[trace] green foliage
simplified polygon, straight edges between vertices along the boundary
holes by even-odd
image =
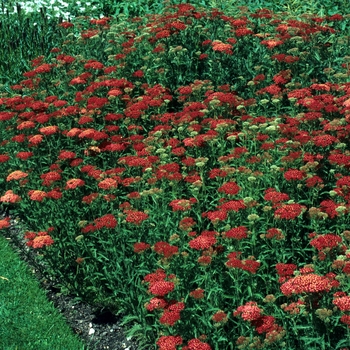
[[[334,309],[334,291],[348,293],[348,274],[341,269],[348,263],[348,180],[346,163],[348,158],[349,56],[348,42],[349,16],[334,16],[329,4],[315,15],[304,13],[315,8],[295,2],[254,2],[253,9],[239,8],[240,2],[211,1],[198,4],[209,7],[194,9],[187,5],[165,7],[166,2],[94,2],[95,10],[118,17],[95,20],[80,17],[51,30],[63,42],[47,55],[34,58],[24,80],[4,89],[0,100],[1,116],[1,185],[2,202],[23,219],[30,209],[31,214],[25,221],[25,237],[33,248],[41,250],[41,260],[51,275],[59,279],[63,288],[96,305],[126,313],[125,324],[132,326],[129,334],[139,338],[145,347],[154,345],[158,337],[180,335],[185,343],[204,341],[203,334],[214,349],[258,346],[262,341],[266,348],[287,348],[340,347],[347,327],[340,309]],[[311,288],[325,287],[317,293],[301,283],[288,295],[288,282],[311,275]],[[278,263],[292,264],[293,269],[286,275],[275,272]],[[255,307],[259,314],[255,319],[241,314]],[[205,297],[194,298],[192,292],[202,289]],[[170,292],[157,291],[157,282],[161,282],[159,288],[172,287]],[[183,219],[195,222],[184,229]],[[179,318],[173,325],[164,316]],[[226,316],[213,323],[218,312]],[[268,328],[260,332],[259,321]],[[328,240],[330,247],[318,248]],[[16,201],[12,191],[21,198]]]

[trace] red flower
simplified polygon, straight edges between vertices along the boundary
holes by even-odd
[[[321,135],[319,136],[314,136],[312,140],[315,146],[321,147],[325,147],[329,146],[338,140],[337,139],[337,138],[331,135]]]
[[[342,315],[340,319],[341,322],[349,326],[350,329],[350,315]]]
[[[145,305],[147,310],[149,311],[153,311],[156,309],[164,309],[168,304],[166,300],[164,298],[154,297]]]
[[[159,347],[159,350],[176,350],[176,348],[177,346],[182,344],[183,343],[183,339],[179,336],[173,336],[169,335],[171,336],[161,336],[156,343]]]
[[[345,296],[341,297],[338,297],[333,300],[333,304],[337,306],[341,311],[350,311],[350,296]]]
[[[93,60],[89,60],[89,62],[84,65],[84,68],[87,69],[103,69],[104,67],[105,66],[101,63],[97,61]]]
[[[33,152],[19,152],[16,154],[16,158],[18,158],[22,160],[26,160],[32,156],[33,156]],[[0,163],[1,161],[1,155],[0,157]]]
[[[114,229],[117,225],[117,221],[113,214],[107,214],[103,216],[94,220],[95,225],[96,229],[100,229],[104,227]]]
[[[0,197],[0,202],[11,203],[16,203],[21,201],[21,197],[15,194],[14,194],[12,190],[8,190],[4,195]]]
[[[204,290],[200,288],[197,288],[197,289],[190,292],[189,295],[194,298],[196,299],[200,299],[204,298]]]
[[[66,191],[68,189],[76,189],[78,187],[84,186],[85,184],[85,182],[83,180],[74,178],[72,179],[71,179],[66,182],[66,188],[65,186]]]
[[[275,318],[272,316],[262,316],[257,319],[258,320],[253,320],[251,323],[259,334],[271,332],[272,331],[279,327],[275,322]]]
[[[59,130],[58,126],[45,126],[47,127],[43,127],[39,129],[39,133],[40,132],[45,135],[47,136],[57,133]]]
[[[43,183],[42,181],[43,186],[48,186],[52,185],[55,181],[61,180],[62,177],[61,176],[58,172],[54,171],[48,171],[50,172],[40,175],[40,178],[44,180]]]
[[[316,176],[309,177],[311,178],[306,179],[305,183],[308,188],[316,187],[317,188],[322,188],[323,186],[323,181],[321,177],[314,175]]]
[[[332,234],[326,234],[324,235],[320,235],[316,238],[311,241],[310,245],[314,247],[318,250],[321,251],[328,248],[331,249],[337,247],[342,242],[342,238],[339,236]]]
[[[32,121],[25,121],[23,122],[17,126],[17,130],[21,130],[26,129],[33,128],[35,127],[35,123]]]
[[[184,217],[179,223],[179,228],[182,230],[187,231],[191,231],[192,228],[197,224],[194,220],[193,218],[189,217]]]
[[[211,264],[212,260],[211,256],[205,255],[203,255],[201,256],[197,259],[197,261],[201,266],[207,266]]]
[[[141,253],[150,248],[150,244],[149,244],[142,242],[138,242],[134,244],[134,252],[137,253]]]
[[[35,146],[41,143],[43,139],[43,135],[38,134],[33,136],[28,139],[29,143],[29,147],[31,146]]]
[[[170,32],[169,30],[161,30],[163,31],[159,31],[156,35],[155,38],[158,39],[165,38],[169,37],[171,33]]]
[[[50,235],[44,234],[46,235],[40,236],[39,235],[32,240],[31,245],[34,249],[37,249],[52,245],[54,242]]]
[[[76,158],[76,154],[77,153],[73,152],[62,150],[58,156],[58,159],[63,160],[68,159],[72,159]]]
[[[216,323],[222,323],[222,324],[227,322],[228,320],[227,315],[224,311],[220,310],[214,314],[211,319]]]
[[[127,210],[125,211],[127,214],[126,221],[134,224],[139,225],[144,221],[149,218],[148,214],[144,213],[145,212],[131,210]]]
[[[335,209],[339,206],[331,200],[325,200],[320,203],[321,210],[328,214],[328,216],[332,219],[337,216],[338,216],[338,214]]]
[[[14,180],[17,180],[25,178],[28,176],[28,173],[27,173],[17,170],[18,171],[14,171],[9,174],[6,179],[7,182]]]
[[[74,24],[70,22],[63,22],[57,25],[59,25],[59,26],[66,29],[74,26]]]
[[[197,202],[198,201],[194,198],[189,198],[191,199],[184,199],[174,200],[169,203],[169,206],[171,206],[173,211],[183,211],[190,210],[192,206],[192,204]]]
[[[276,238],[274,239],[281,240],[285,238],[281,230],[276,228],[271,228],[267,230],[267,232],[264,236],[264,238],[271,239]]]
[[[157,254],[163,255],[165,258],[169,258],[178,253],[178,247],[170,245],[170,244],[166,242],[161,241],[154,244],[153,249]]]
[[[216,234],[212,234],[206,233],[205,230],[202,234],[189,242],[189,246],[193,249],[197,250],[201,250],[208,249],[217,242],[215,235]]]
[[[292,181],[301,180],[305,177],[305,173],[297,169],[290,169],[284,173],[284,178],[288,181]]]
[[[152,282],[150,283],[157,281],[164,281],[166,277],[166,274],[164,270],[162,269],[158,269],[153,273],[148,274],[144,277],[144,281],[147,282]]]
[[[144,76],[144,72],[142,70],[138,70],[136,71],[131,75],[134,77],[140,78]]]
[[[107,190],[112,188],[116,188],[118,183],[117,182],[115,179],[110,178],[106,178],[97,184],[99,188]]]
[[[233,316],[238,317],[236,316],[241,316],[242,319],[248,321],[253,321],[259,319],[263,311],[263,310],[259,308],[256,302],[252,301],[248,302],[244,305],[240,306],[233,312]]]
[[[224,264],[229,268],[235,268],[244,270],[249,272],[255,274],[257,270],[260,266],[261,264],[252,257],[251,259],[241,260],[237,258],[240,254],[240,252],[231,252],[227,257],[229,260]]]
[[[240,227],[233,228],[224,233],[224,237],[227,238],[232,238],[237,240],[241,240],[242,239],[247,238],[248,229],[244,226],[238,226]]]
[[[294,264],[290,264],[278,263],[277,265],[276,263],[276,268],[277,272],[280,277],[288,277],[293,276],[294,272],[297,268],[298,267]]]
[[[151,282],[151,283],[149,287],[148,292],[156,296],[158,296],[162,297],[168,294],[174,290],[175,286],[176,285],[172,282],[162,280],[160,281]]]
[[[6,228],[10,227],[10,219],[9,217],[5,217],[5,218],[0,220],[0,230]]]
[[[302,205],[295,203],[291,204],[285,204],[275,211],[274,215],[276,219],[279,219],[292,220],[296,218],[303,213],[306,209],[306,207]]]
[[[235,33],[236,37],[240,37],[250,35],[255,33],[250,29],[243,27],[241,28],[239,28],[235,30]]]
[[[305,275],[300,275],[292,278],[280,286],[281,291],[284,295],[289,296],[293,294],[312,293],[318,293],[326,291],[330,291],[332,287],[332,283],[330,279],[324,276],[320,276],[312,273]]]
[[[293,302],[288,305],[289,304],[282,304],[281,307],[283,310],[284,311],[290,313],[291,315],[295,315],[300,313],[302,309],[302,307],[305,307],[305,302],[300,300],[296,301],[298,302]]]
[[[201,341],[198,339],[191,339],[188,343],[188,350],[210,350],[212,349],[208,343],[205,343]]]
[[[269,40],[265,40],[261,41],[261,44],[265,45],[267,48],[272,49],[283,44],[283,41],[279,40],[275,40],[271,39]]]
[[[216,223],[220,221],[223,221],[227,219],[227,212],[224,210],[219,210],[217,211],[210,211],[202,214],[202,217],[207,217],[211,222],[215,224]]]
[[[0,156],[0,163],[2,163],[6,162],[11,158],[7,155],[3,154],[1,155]]]
[[[234,182],[231,181],[226,183],[225,184],[218,188],[218,192],[224,193],[230,195],[235,195],[239,192],[241,188]]]
[[[87,100],[87,106],[86,108],[90,110],[91,109],[97,109],[101,108],[106,104],[108,103],[108,99],[107,98],[91,97]]]
[[[159,320],[160,323],[169,326],[174,326],[175,323],[179,320],[180,320],[180,312],[174,312],[166,310],[165,310]]]
[[[32,190],[28,192],[28,196],[29,195],[31,200],[42,202],[45,197],[46,199],[46,192],[39,190]]]
[[[185,25],[186,24],[180,21],[175,21],[170,23],[171,27],[172,27],[178,30],[182,30],[186,29],[187,26]]]
[[[213,51],[223,52],[227,54],[231,55],[233,54],[232,49],[232,45],[228,44],[225,44],[221,42],[215,42],[215,40],[212,44]]]
[[[237,212],[241,209],[245,209],[246,207],[243,200],[231,200],[233,201],[228,201],[224,203],[217,207],[219,208],[228,211],[233,211]]]

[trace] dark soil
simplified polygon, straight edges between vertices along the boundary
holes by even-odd
[[[0,231],[8,240],[13,249],[17,252],[22,260],[26,263],[33,274],[40,283],[41,287],[45,290],[49,301],[52,301],[57,310],[63,315],[67,323],[72,329],[82,340],[88,350],[137,350],[138,348],[136,341],[126,338],[123,327],[120,325],[122,320],[120,316],[117,316],[108,310],[97,309],[88,304],[78,301],[76,297],[62,294],[53,281],[45,277],[41,272],[40,266],[35,260],[35,252],[27,247],[23,238],[23,233],[16,223],[11,217],[11,224],[10,228]],[[0,220],[6,215],[0,213]]]

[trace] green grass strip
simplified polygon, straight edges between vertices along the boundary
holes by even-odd
[[[48,300],[44,291],[40,289],[39,284],[23,261],[20,260],[18,255],[14,252],[5,238],[0,235],[0,321],[0,349],[3,350],[48,350],[46,349],[65,350],[69,349],[76,350],[85,349],[83,344],[65,322],[63,317]]]

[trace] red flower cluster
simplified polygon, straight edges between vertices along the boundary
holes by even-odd
[[[93,223],[88,224],[84,227],[81,230],[82,233],[94,232],[103,228],[114,229],[117,225],[117,221],[113,214],[107,214],[103,216],[95,219]]]
[[[220,187],[218,188],[218,192],[224,193],[228,195],[237,195],[241,188],[234,182],[232,181],[228,181],[230,182],[227,182]]]
[[[47,197],[47,193],[43,191],[39,190],[30,190],[28,193],[29,197],[31,200],[41,202]]]
[[[211,319],[217,324],[224,324],[229,321],[228,320],[227,314],[224,311],[220,310],[213,315]]]
[[[301,311],[304,307],[305,309],[305,301],[299,300],[297,302],[293,302],[289,304],[282,304],[281,307],[283,310],[283,311],[287,312],[292,315],[295,315],[300,314]]]
[[[166,242],[161,241],[154,244],[153,249],[157,254],[162,255],[166,258],[169,258],[178,253],[178,248],[177,246],[173,246]]]
[[[66,190],[71,189],[76,189],[77,187],[81,187],[85,185],[85,182],[83,180],[74,178],[72,179],[71,179],[66,182],[66,186],[65,188]]]
[[[259,308],[256,302],[251,301],[243,305],[238,307],[232,314],[236,317],[240,316],[244,321],[250,321],[251,325],[254,326],[256,331],[260,334],[265,333],[265,338],[268,343],[272,343],[280,339],[284,336],[285,332],[282,327],[275,323],[275,318],[272,316],[262,315],[263,311],[261,308]]]
[[[150,248],[150,244],[149,244],[142,242],[137,242],[139,243],[135,243],[133,247],[134,247],[134,252],[137,253],[141,253]]]
[[[182,344],[183,343],[183,339],[179,336],[161,336],[156,343],[159,347],[159,350],[176,350],[176,348],[177,346]]]
[[[290,169],[284,173],[284,178],[288,181],[292,181],[303,180],[305,177],[306,176],[305,173],[297,169]]]
[[[184,217],[179,223],[179,228],[182,230],[187,231],[191,231],[192,228],[197,224],[194,220],[193,218],[189,217]]]
[[[35,249],[39,249],[54,244],[54,239],[53,241],[52,237],[48,234],[54,230],[54,229],[55,228],[51,227],[46,231],[42,231],[35,233],[37,232],[28,231],[26,232],[24,237],[28,240],[26,244],[29,247],[31,247]]]
[[[279,276],[279,283],[283,283],[291,278],[294,274],[294,272],[297,268],[297,266],[293,264],[289,264],[279,263],[276,265],[276,269]]]
[[[94,220],[95,228],[97,230],[104,228],[114,229],[117,225],[117,221],[113,214],[107,214],[103,216]]]
[[[126,219],[127,222],[132,223],[138,226],[142,224],[142,222],[148,219],[149,217],[149,215],[143,212],[134,210],[125,210],[123,211],[127,214]]]
[[[52,171],[45,173],[39,176],[43,180],[42,185],[45,186],[49,186],[55,182],[61,180],[61,176],[59,172],[55,171]]]
[[[176,302],[171,302],[167,305],[162,314],[159,320],[161,324],[163,324],[169,326],[173,326],[180,318],[180,312],[185,308],[185,304],[182,302],[178,302],[174,301]]]
[[[173,291],[175,287],[175,284],[172,282],[166,281],[162,280],[164,281],[157,281],[150,283],[150,285],[148,291],[149,292],[154,295],[158,296],[163,297]]]
[[[21,197],[13,192],[12,190],[8,190],[4,195],[0,197],[0,202],[7,203],[16,203],[21,201]]]
[[[188,345],[183,347],[182,346],[182,350],[210,350],[212,349],[208,343],[203,342],[199,339],[190,339],[192,340],[188,341]]]
[[[315,274],[311,273],[309,274],[296,276],[291,278],[286,282],[282,284],[280,288],[282,293],[287,296],[290,296],[294,294],[313,293],[329,292],[335,285],[334,281],[326,276],[322,276]]]
[[[203,231],[199,236],[189,242],[189,246],[193,249],[198,250],[203,250],[208,249],[212,246],[217,242],[216,237],[214,237],[218,235],[218,232],[214,231]]]
[[[254,257],[250,257],[249,259],[242,260],[238,259],[238,256],[242,253],[240,252],[231,252],[227,257],[229,260],[224,264],[229,268],[234,268],[239,269],[250,272],[250,273],[255,274],[258,269],[261,265],[259,261],[256,261]]]
[[[204,298],[204,290],[200,288],[198,288],[194,290],[189,293],[190,296],[196,299],[200,299]]]
[[[253,321],[258,319],[261,317],[263,310],[259,308],[256,302],[252,301],[250,301],[243,305],[238,307],[233,313],[233,316],[237,317],[240,316],[243,320],[248,321]]]
[[[342,297],[337,297],[333,300],[333,304],[338,307],[341,311],[350,311],[350,296],[340,296]]]
[[[264,199],[268,201],[270,201],[274,204],[277,204],[284,201],[288,201],[290,198],[288,194],[279,192],[276,190],[272,188],[267,190],[266,189]]]
[[[6,179],[7,182],[14,180],[19,180],[27,177],[28,175],[29,174],[22,171],[18,170],[16,171],[14,171],[9,174]]]
[[[184,199],[174,200],[169,203],[169,206],[173,208],[171,209],[174,211],[184,211],[189,210],[192,208],[192,204],[198,203],[196,202],[198,201],[194,198],[189,198],[191,199]]]
[[[319,235],[315,238],[310,241],[310,245],[317,249],[319,251],[328,251],[334,248],[339,246],[342,241],[342,239],[340,236],[332,234],[325,234],[323,235]]]
[[[0,230],[6,228],[10,227],[10,217],[5,217],[5,218],[0,220]]]
[[[302,214],[307,209],[305,206],[295,203],[291,204],[285,204],[283,205],[275,211],[274,215],[276,219],[279,219],[292,220],[296,218]]]
[[[248,228],[244,226],[238,226],[240,227],[233,228],[225,232],[223,235],[226,238],[232,238],[238,240],[240,240],[248,237]]]

